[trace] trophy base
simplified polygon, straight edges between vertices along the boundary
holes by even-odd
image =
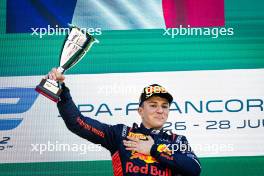
[[[59,85],[53,85],[55,84],[51,82],[55,82],[51,80],[50,81],[47,79],[42,79],[42,80],[38,86],[36,86],[35,90],[46,97],[53,101],[57,103],[60,101],[60,97],[59,97],[62,91],[58,86]]]

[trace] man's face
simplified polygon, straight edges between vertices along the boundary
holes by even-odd
[[[147,128],[153,128],[158,129],[162,128],[164,124],[167,120],[169,112],[169,104],[167,99],[158,96],[154,96],[150,98],[143,102],[143,104],[140,108],[139,106],[138,112],[140,115],[141,116],[143,125]]]

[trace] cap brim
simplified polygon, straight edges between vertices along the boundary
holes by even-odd
[[[172,103],[173,99],[172,95],[168,93],[155,93],[153,94],[149,97],[148,96],[148,100],[149,98],[154,96],[159,96],[159,97],[167,99],[170,105]]]

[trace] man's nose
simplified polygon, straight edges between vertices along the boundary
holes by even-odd
[[[162,110],[164,109],[160,106],[157,107],[157,112],[159,113],[163,113],[164,110]]]

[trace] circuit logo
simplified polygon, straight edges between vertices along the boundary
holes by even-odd
[[[27,111],[31,108],[38,96],[38,94],[35,90],[34,88],[0,88],[0,127],[0,131],[7,130],[11,130],[19,126],[23,119],[19,117],[19,114],[23,113]],[[18,118],[5,118],[1,117],[1,115],[5,115],[3,114],[18,114]]]

